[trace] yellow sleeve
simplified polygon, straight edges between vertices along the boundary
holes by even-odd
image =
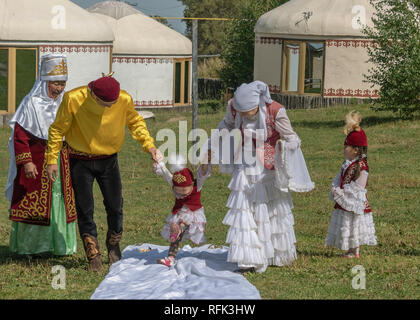
[[[145,122],[142,116],[141,117],[134,108],[133,99],[130,97],[128,109],[127,114],[127,125],[134,139],[138,141],[142,146],[144,151],[147,152],[150,148],[155,148],[154,141],[148,130]]]
[[[68,131],[71,125],[73,119],[73,115],[71,111],[70,112],[69,98],[66,92],[63,97],[62,101],[58,109],[55,120],[52,124],[49,129],[48,141],[47,150],[45,156],[47,160],[47,164],[57,164],[58,155],[62,147],[63,143],[63,138]]]

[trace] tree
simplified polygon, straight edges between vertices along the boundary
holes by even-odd
[[[224,82],[225,86],[234,88],[238,87],[241,83],[253,81],[255,35],[254,30],[255,25],[259,17],[265,13],[275,8],[289,0],[241,0],[236,9],[234,19],[227,24],[222,50],[222,57],[224,65],[221,71],[221,78]]]
[[[379,96],[374,105],[374,110],[391,110],[404,118],[412,117],[416,112],[420,111],[420,25],[419,0],[414,0],[410,2],[406,0],[369,0],[376,11],[372,19],[374,27],[364,27],[363,32],[368,39],[372,39],[375,45],[368,48],[369,59],[374,65],[365,76],[367,82],[379,86]]]
[[[183,13],[185,17],[225,18],[230,17],[235,10],[236,4],[239,1],[231,0],[182,0],[183,4],[187,6]],[[198,26],[198,50],[199,54],[219,54],[221,51],[224,35],[226,23],[225,21],[212,21],[200,20]],[[187,27],[186,34],[192,40],[192,24],[191,20],[186,20]]]
[[[157,21],[161,23],[170,28],[172,28],[172,27],[168,21],[168,20],[158,15],[153,15],[150,17],[155,18],[160,18],[158,19],[154,19]]]

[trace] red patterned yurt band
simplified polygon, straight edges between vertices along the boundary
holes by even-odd
[[[40,45],[39,48],[41,53],[58,53],[56,52],[63,53],[89,53],[106,52],[110,52],[112,45]]]

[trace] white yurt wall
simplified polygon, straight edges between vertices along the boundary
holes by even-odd
[[[24,91],[29,91],[34,81],[39,57],[49,53],[61,53],[67,55],[69,78],[66,91],[81,85],[85,85],[90,81],[101,76],[101,72],[109,72],[111,65],[111,55],[114,36],[110,27],[100,19],[68,0],[47,0],[39,1],[17,0],[1,0],[0,5],[0,57],[5,61],[0,61],[3,65],[7,65],[7,94],[8,106],[1,112],[13,113],[24,93],[19,86],[21,85],[19,68],[29,63],[32,73]],[[23,49],[32,53],[32,61],[19,60],[19,55]],[[0,97],[0,109],[2,108]],[[4,80],[0,78],[0,83]]]
[[[369,83],[365,83],[363,75],[371,66],[369,62],[366,47],[373,45],[372,41],[364,38],[359,21],[371,27],[373,26],[371,19],[374,11],[368,0],[290,0],[284,4],[262,15],[257,22],[255,28],[255,45],[254,78],[269,83],[272,93],[302,96],[307,95],[320,96],[329,98],[344,97],[366,98],[377,97],[377,92]]]
[[[192,45],[190,40],[184,36],[122,2],[112,1],[106,1],[97,4],[87,10],[107,23],[112,28],[115,38],[113,49],[112,69],[115,73],[114,77],[121,83],[121,87],[128,91],[132,95],[136,107],[143,108],[156,108],[189,105],[191,100],[191,65]]]

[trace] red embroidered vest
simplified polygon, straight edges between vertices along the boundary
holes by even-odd
[[[366,159],[362,159],[364,160],[361,162],[356,161],[349,165],[345,172],[341,172],[340,188],[343,188],[344,185],[349,183],[354,180],[354,179],[356,172],[356,165],[360,164],[360,171],[366,170],[365,171],[369,172],[369,168]],[[368,200],[366,200],[365,204],[365,208],[364,212],[367,213],[372,212]],[[336,209],[340,209],[344,211],[349,211],[342,208],[337,202],[334,207]],[[367,189],[367,183],[366,185],[365,189],[366,187]]]
[[[258,158],[262,161],[267,169],[274,170],[274,165],[275,147],[277,142],[281,137],[279,133],[275,129],[275,121],[279,110],[284,107],[284,106],[275,101],[271,104],[266,104],[266,118],[267,138],[263,145],[263,150],[259,148],[256,150]],[[233,118],[235,119],[237,111],[234,108],[232,98],[230,105]],[[241,130],[243,138],[243,130],[241,125],[240,131]],[[254,146],[255,144],[255,138],[254,140]]]
[[[193,190],[190,195],[189,195],[184,198],[180,199],[176,198],[175,204],[172,210],[173,215],[178,213],[178,212],[184,205],[188,207],[191,211],[195,211],[201,208],[202,208],[201,199],[201,191],[197,191],[197,187],[196,180],[194,184]]]

